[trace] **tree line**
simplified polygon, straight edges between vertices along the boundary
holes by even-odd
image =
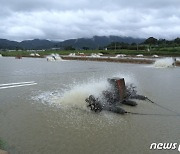
[[[110,50],[118,50],[122,49],[133,50],[152,50],[152,48],[158,49],[162,48],[173,47],[180,47],[180,38],[177,38],[173,40],[159,39],[157,39],[153,37],[150,37],[143,42],[138,44],[139,43],[130,43],[132,44],[121,42],[113,42],[109,44],[109,45],[105,47]]]

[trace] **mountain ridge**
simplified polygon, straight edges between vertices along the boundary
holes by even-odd
[[[91,38],[84,38],[70,39],[63,41],[51,41],[46,39],[42,39],[24,40],[20,42],[14,41],[13,41],[6,39],[0,39],[0,49],[10,49],[8,50],[15,49],[13,50],[22,49],[28,50],[33,49],[49,49],[54,48],[63,49],[68,46],[70,46],[77,49],[81,49],[84,47],[86,47],[90,49],[95,49],[100,47],[104,47],[108,45],[113,42],[121,42],[130,44],[133,43],[141,43],[146,39],[140,38],[126,37],[118,36],[114,36],[110,35],[112,36],[94,36]]]

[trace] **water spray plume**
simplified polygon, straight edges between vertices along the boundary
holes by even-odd
[[[164,59],[159,59],[155,61],[154,66],[155,67],[159,68],[163,68],[174,67],[175,65],[175,60],[172,58],[162,58]]]
[[[100,81],[92,81],[88,83],[80,84],[74,86],[69,90],[65,91],[60,100],[56,102],[67,106],[69,105],[74,106],[85,107],[84,102],[84,101],[86,98],[88,96],[92,94],[98,97],[102,91],[102,90],[110,88],[109,87],[109,85],[107,81],[104,80]]]

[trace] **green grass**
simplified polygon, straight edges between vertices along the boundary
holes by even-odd
[[[2,56],[13,56],[14,57],[19,55],[22,56],[28,56],[30,53],[26,51],[10,51],[12,52],[8,51],[1,51],[0,54],[2,54]]]
[[[132,55],[142,54],[146,56],[151,56],[155,54],[163,56],[169,55],[170,56],[180,56],[180,47],[174,47],[158,48],[154,48],[156,47],[152,48],[150,52],[142,50],[136,51],[138,50],[128,50],[124,49],[118,50],[85,50],[76,50],[72,51],[60,50],[56,51],[50,50],[42,51],[38,52],[41,56],[42,57],[46,55],[49,55],[53,53],[57,53],[61,55],[69,55],[71,53],[75,53],[77,54],[78,52],[81,53],[83,52],[84,54],[89,55],[92,53],[102,53],[106,55],[112,55],[121,54]],[[30,56],[28,55],[32,52],[22,51],[0,51],[0,55],[1,54],[4,56],[14,56],[12,57],[19,56]]]
[[[1,150],[5,150],[7,146],[7,143],[0,138],[0,148]]]
[[[53,53],[57,53],[61,55],[69,55],[71,53],[76,53],[76,54],[80,53],[84,53],[88,55],[90,55],[92,53],[98,53],[102,51],[100,50],[75,50],[71,51],[63,50],[54,51],[50,50],[46,50],[48,51],[37,52],[41,55],[48,55]]]

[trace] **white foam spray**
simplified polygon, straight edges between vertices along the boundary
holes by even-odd
[[[103,77],[99,79],[91,79],[87,82],[75,83],[71,85],[67,88],[60,92],[57,91],[53,92],[47,91],[49,92],[44,92],[40,94],[37,96],[33,97],[33,100],[46,104],[51,105],[59,106],[64,108],[65,107],[74,107],[86,109],[86,106],[85,99],[89,97],[89,95],[93,95],[96,97],[100,97],[100,96],[102,93],[102,91],[107,90],[110,88],[110,85],[107,80],[108,77]],[[126,83],[128,86],[128,83],[134,83],[134,80],[132,75],[129,75],[117,73],[111,77],[121,77],[125,78]]]
[[[180,62],[180,58],[176,58],[176,61],[179,62]]]
[[[67,106],[72,106],[85,107],[85,99],[90,95],[95,95],[93,96],[98,97],[100,96],[102,91],[105,90],[106,90],[111,87],[110,86],[106,80],[100,80],[98,81],[91,81],[87,83],[79,84],[78,84],[74,86],[69,90],[65,92],[64,93],[60,99],[60,100],[56,102]]]
[[[59,92],[57,91],[52,91],[54,92],[49,91],[43,92],[40,91],[40,94],[36,95],[31,97],[31,99],[37,102],[39,102],[46,105],[54,105],[57,101],[58,99],[59,101],[60,96],[61,96]]]
[[[159,59],[155,61],[154,66],[155,67],[159,68],[163,68],[174,67],[174,65],[173,65],[175,61],[174,60],[173,58],[162,58],[164,59]]]

